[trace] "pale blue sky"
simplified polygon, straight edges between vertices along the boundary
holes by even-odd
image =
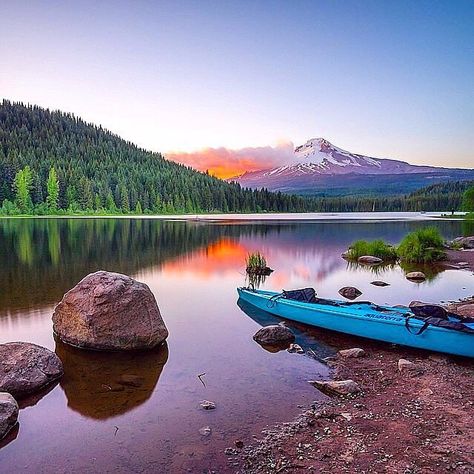
[[[312,137],[325,137],[341,148],[373,156],[398,158],[411,162],[473,167],[474,131],[474,36],[474,1],[418,1],[414,0],[372,1],[153,1],[40,1],[18,2],[0,0],[0,96],[69,111],[106,127],[148,149],[165,152],[173,150],[193,151],[205,147],[235,148],[270,145],[286,140],[299,144]]]

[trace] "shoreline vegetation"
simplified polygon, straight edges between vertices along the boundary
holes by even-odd
[[[445,249],[448,247],[438,229],[434,227],[426,227],[428,228],[419,229],[406,235],[402,240],[398,246],[393,246],[380,239],[372,241],[359,240],[350,245],[348,251],[343,254],[343,257],[351,261],[356,261],[366,256],[372,256],[377,258],[382,263],[394,263],[398,261],[408,263],[434,263],[446,259]]]

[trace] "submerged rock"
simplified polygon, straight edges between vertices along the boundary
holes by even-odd
[[[34,344],[23,342],[11,342],[13,343],[0,344],[0,391],[9,393],[15,397],[23,397],[39,390],[60,378],[63,374],[63,366],[60,360],[56,354],[48,349]]]
[[[415,272],[410,272],[406,274],[406,279],[414,281],[423,281],[426,279],[426,275],[422,272],[421,272],[413,271]]]
[[[390,284],[383,281],[377,280],[376,281],[372,281],[371,284],[375,286],[382,287],[390,286]]]
[[[346,380],[338,381],[309,381],[309,383],[323,392],[330,394],[334,394],[338,395],[345,396],[357,393],[361,391],[360,387],[357,383],[350,379]]]
[[[344,358],[357,358],[365,356],[365,351],[361,348],[350,348],[352,349],[340,350],[338,353],[338,355]]]
[[[287,350],[288,352],[293,353],[303,354],[304,352],[303,348],[298,344],[294,343],[291,343]]]
[[[292,331],[285,327],[280,325],[272,325],[261,328],[252,338],[258,343],[262,345],[276,345],[274,346],[289,344],[295,342],[295,336]]]
[[[206,400],[204,400],[200,402],[200,406],[205,410],[212,410],[216,408],[216,404],[214,402]]]
[[[125,275],[103,271],[99,271],[88,275],[73,288],[65,294],[61,302],[56,306],[53,316],[53,330],[61,341],[78,347],[99,350],[127,350],[150,349],[162,343],[168,337],[168,332],[153,294],[147,286]]]
[[[383,261],[381,258],[373,256],[360,256],[357,260],[359,264],[362,264],[373,265],[382,263]]]
[[[206,437],[210,436],[212,434],[212,430],[210,426],[205,426],[199,429],[199,434],[200,432],[201,436]]]
[[[4,392],[0,392],[0,440],[4,438],[16,424],[18,418],[19,408],[18,404],[11,394]]]
[[[339,290],[339,294],[344,297],[350,300],[353,300],[362,295],[362,292],[358,289],[354,287],[344,287]]]

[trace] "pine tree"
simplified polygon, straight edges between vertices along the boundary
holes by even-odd
[[[28,213],[32,211],[33,207],[31,196],[31,191],[33,183],[33,178],[31,170],[28,165],[16,173],[13,185],[15,193],[15,202],[21,213]]]
[[[46,202],[49,213],[54,213],[58,211],[59,195],[59,181],[54,167],[51,167],[49,173],[47,181],[47,195]]]

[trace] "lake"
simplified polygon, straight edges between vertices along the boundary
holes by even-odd
[[[208,468],[221,472],[229,468],[223,450],[239,439],[247,443],[266,426],[293,419],[302,406],[323,398],[306,380],[330,376],[321,359],[340,349],[357,345],[358,339],[287,323],[297,333],[297,341],[310,355],[266,352],[251,339],[260,326],[278,322],[273,316],[237,304],[236,286],[245,285],[245,257],[250,251],[262,251],[275,272],[263,283],[264,288],[277,290],[313,286],[321,297],[337,297],[338,288],[354,284],[363,292],[361,299],[390,304],[406,304],[415,299],[436,302],[454,300],[473,294],[473,272],[423,267],[429,278],[421,284],[406,281],[401,267],[388,267],[377,270],[348,265],[340,255],[353,240],[382,238],[396,244],[406,233],[423,226],[436,225],[447,239],[474,232],[462,221],[370,220],[258,221],[176,221],[145,219],[61,219],[0,219],[0,342],[30,341],[55,350],[63,362],[66,372],[59,384],[22,403],[19,428],[1,442],[0,460],[2,473],[31,472],[207,472]],[[148,353],[108,354],[74,349],[53,341],[51,317],[53,309],[64,293],[88,273],[101,269],[124,273],[148,284],[154,293],[170,333],[166,347]],[[139,387],[117,387],[116,381],[124,374],[139,375],[143,381]],[[203,411],[198,403],[209,399],[217,404],[216,410]],[[369,284],[376,278],[391,284],[383,289]],[[205,437],[198,431],[208,425],[213,432]]]

